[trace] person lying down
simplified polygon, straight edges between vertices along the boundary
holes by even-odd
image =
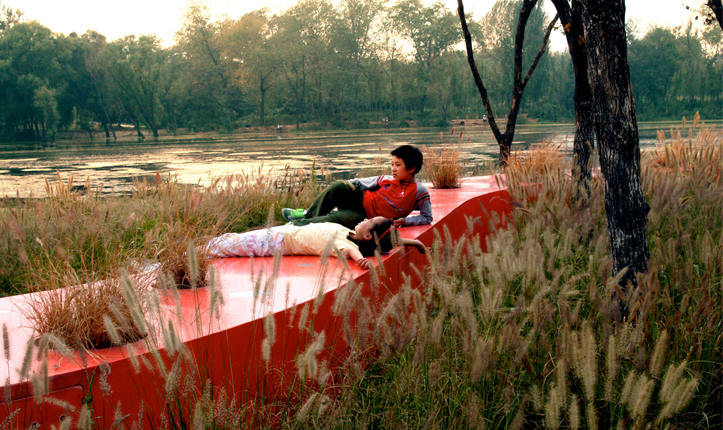
[[[300,226],[286,225],[238,233],[227,233],[209,240],[206,245],[207,256],[211,258],[226,257],[274,256],[278,250],[284,255],[321,255],[330,241],[346,257],[352,259],[359,268],[368,269],[371,263],[368,258],[373,256],[377,248],[382,252],[389,252],[393,247],[394,228],[391,220],[381,217],[377,217],[360,222],[353,230],[334,223],[319,223]],[[405,246],[414,246],[424,254],[427,250],[419,240],[397,238],[397,244]]]

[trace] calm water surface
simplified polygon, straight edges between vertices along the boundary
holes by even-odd
[[[163,138],[158,141],[147,140],[143,142],[61,141],[54,144],[0,144],[0,196],[45,197],[45,180],[55,185],[59,174],[66,180],[72,174],[76,185],[82,185],[88,177],[94,190],[102,187],[102,193],[129,191],[134,178],[154,177],[157,171],[165,176],[169,174],[176,176],[180,182],[205,185],[217,177],[241,173],[256,173],[261,169],[263,173],[280,174],[285,168],[310,170],[312,163],[340,180],[353,177],[360,171],[373,169],[376,165],[375,157],[382,156],[382,162],[387,165],[389,151],[402,144],[437,146],[443,143],[458,143],[460,130],[464,130],[462,150],[465,163],[471,167],[479,163],[496,159],[498,147],[488,125],[457,128],[453,137],[450,128],[440,134],[440,129],[380,130],[319,132],[271,134],[240,134],[202,138]],[[567,150],[571,150],[574,126],[570,124],[540,125],[518,125],[512,150],[521,150],[544,139],[562,143]],[[641,147],[654,145],[658,129],[669,130],[680,123],[658,123],[639,123]]]

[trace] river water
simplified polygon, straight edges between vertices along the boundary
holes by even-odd
[[[0,197],[44,197],[46,180],[52,185],[58,183],[58,174],[66,181],[72,174],[75,185],[83,185],[88,178],[92,188],[103,193],[126,192],[131,188],[133,179],[154,177],[157,172],[165,177],[170,174],[183,183],[206,185],[219,176],[243,173],[281,174],[286,169],[303,169],[308,172],[314,163],[319,175],[322,171],[336,179],[347,179],[361,173],[373,171],[380,159],[385,166],[389,161],[388,153],[398,145],[409,144],[431,147],[458,142],[462,130],[462,158],[468,168],[497,159],[498,147],[488,126],[484,125],[457,127],[453,136],[450,129],[421,129],[264,133],[241,133],[232,135],[165,137],[157,141],[128,142],[65,140],[52,144],[22,143],[0,144]],[[570,124],[520,124],[516,129],[513,151],[526,149],[532,144],[551,139],[567,151],[571,150],[574,126]],[[655,145],[657,129],[668,130],[680,123],[639,123],[641,147]]]

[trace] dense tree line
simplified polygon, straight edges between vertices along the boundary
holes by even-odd
[[[387,7],[382,0],[303,0],[277,16],[262,8],[235,19],[213,19],[209,10],[198,3],[188,6],[172,47],[164,47],[154,35],[128,36],[110,42],[98,32],[59,34],[0,5],[0,139],[52,139],[59,129],[103,130],[112,138],[115,124],[133,124],[139,136],[158,135],[159,129],[230,130],[240,127],[282,123],[312,123],[324,126],[359,128],[387,119],[393,127],[416,119],[420,125],[444,125],[449,119],[481,117],[485,112],[468,69],[457,16],[440,3],[426,6],[419,0],[399,0]],[[704,117],[719,117],[723,103],[721,31],[714,27],[701,30],[691,24],[681,28],[651,28],[642,33],[629,28],[628,47],[639,118],[644,119],[674,119],[700,111]],[[510,100],[515,23],[521,2],[516,0],[499,0],[488,14],[470,22],[478,63],[495,110],[507,111]],[[544,121],[573,121],[574,77],[568,52],[545,52],[525,91],[520,113]],[[525,37],[531,48],[524,53],[527,66],[534,56],[551,18],[538,6],[528,20]]]

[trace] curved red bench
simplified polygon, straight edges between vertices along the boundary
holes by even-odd
[[[259,274],[264,278],[273,272],[273,258],[237,258],[219,259],[212,262],[219,281],[224,302],[217,316],[209,315],[210,289],[180,291],[180,316],[171,292],[164,292],[163,309],[177,324],[180,339],[191,350],[202,375],[218,387],[223,386],[244,401],[285,392],[294,381],[296,356],[313,340],[314,335],[325,331],[325,356],[332,368],[346,348],[343,318],[333,314],[332,309],[337,290],[353,279],[356,286],[364,285],[363,293],[379,303],[394,293],[407,277],[417,283],[414,267],[421,269],[427,263],[426,257],[413,248],[398,248],[383,258],[382,288],[373,289],[369,271],[350,266],[331,256],[322,266],[319,257],[295,256],[283,257],[278,274],[267,292],[261,291],[254,301],[254,283]],[[20,380],[16,370],[21,367],[26,345],[33,333],[21,310],[28,295],[0,299],[0,323],[8,324],[11,356],[0,372],[1,379],[9,381],[11,394],[0,397],[0,422],[9,419],[11,428],[28,428],[33,424],[48,428],[67,416],[76,420],[84,399],[89,393],[93,396],[94,419],[101,428],[111,427],[119,401],[129,421],[136,420],[142,400],[145,419],[158,426],[164,406],[164,388],[161,376],[141,366],[141,373],[136,373],[124,346],[94,351],[82,357],[77,351],[72,359],[64,357],[57,351],[49,351],[49,396],[66,402],[74,407],[75,411],[47,402],[35,405],[31,383]],[[444,237],[444,226],[455,239],[471,232],[482,237],[503,223],[510,212],[509,196],[506,190],[498,188],[495,176],[466,178],[459,189],[435,190],[428,183],[435,222],[426,226],[405,227],[399,230],[403,237],[419,239],[429,247],[433,242],[435,229]],[[263,317],[272,311],[276,328],[270,363],[265,363],[262,357]],[[298,323],[305,308],[314,310],[313,328],[299,330]],[[104,393],[100,386],[101,370],[112,388],[112,394]],[[150,354],[143,340],[133,345],[138,355]]]

